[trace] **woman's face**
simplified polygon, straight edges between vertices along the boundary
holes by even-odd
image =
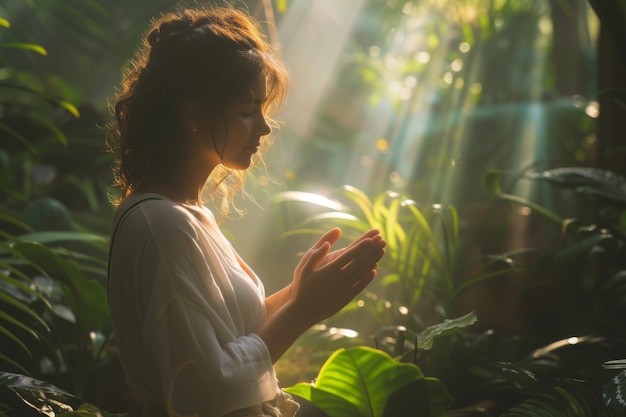
[[[271,128],[267,123],[262,111],[262,106],[266,98],[266,81],[264,75],[260,75],[251,85],[249,89],[245,89],[243,94],[229,102],[223,108],[223,118],[218,118],[218,126],[215,130],[210,123],[203,123],[203,136],[207,135],[213,139],[209,141],[210,151],[214,152],[215,162],[220,163],[231,169],[244,170],[250,166],[252,156],[257,152],[261,142],[261,138],[271,132]]]

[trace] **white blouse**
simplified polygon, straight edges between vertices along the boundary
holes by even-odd
[[[144,194],[132,201],[126,200],[118,211],[116,226],[110,252],[109,269],[109,303],[121,362],[129,388],[143,400],[164,404],[171,393],[192,388],[198,390],[197,383],[187,378],[188,372],[177,372],[183,364],[189,363],[200,377],[206,406],[201,410],[216,416],[273,399],[279,391],[269,352],[263,341],[254,333],[265,320],[264,289],[262,282],[238,256],[230,243],[220,231],[213,215],[208,209],[176,203],[158,194]]]

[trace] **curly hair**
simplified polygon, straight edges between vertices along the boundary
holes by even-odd
[[[163,182],[178,168],[182,147],[179,139],[180,125],[177,112],[184,100],[195,100],[209,110],[214,121],[223,116],[222,109],[226,102],[241,93],[242,89],[262,73],[267,81],[267,97],[262,109],[266,118],[273,116],[282,102],[287,82],[287,73],[281,62],[274,57],[273,51],[256,22],[244,12],[231,8],[207,8],[185,9],[164,15],[153,21],[145,33],[135,58],[128,63],[111,107],[114,119],[109,126],[107,137],[107,148],[114,156],[113,170],[115,181],[114,185],[120,189],[119,201],[141,186]],[[218,198],[222,212],[225,216],[232,205],[235,192],[243,187],[246,174],[242,171],[231,171],[222,163],[210,174],[207,185],[212,184],[211,197]],[[263,149],[269,145],[269,138],[263,138]],[[261,161],[261,148],[255,162]]]

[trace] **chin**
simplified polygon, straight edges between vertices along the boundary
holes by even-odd
[[[228,167],[229,168],[233,170],[242,171],[246,170],[251,167],[252,163],[251,161],[247,161],[247,163],[243,162],[241,163],[237,163],[229,164]]]

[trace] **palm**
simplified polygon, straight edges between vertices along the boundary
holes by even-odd
[[[322,258],[318,264],[316,269],[322,268],[332,262],[343,254],[347,250],[353,247],[363,240],[370,238],[379,233],[372,230],[365,233],[358,238],[352,242],[347,246],[328,253],[324,258]],[[330,243],[331,245],[335,243],[339,237],[341,233],[329,235],[328,233],[322,237],[314,247],[317,247],[321,242],[326,241]]]
[[[343,253],[344,253],[347,248],[341,248],[329,253],[321,260],[317,266],[318,269],[330,263],[339,257]]]

